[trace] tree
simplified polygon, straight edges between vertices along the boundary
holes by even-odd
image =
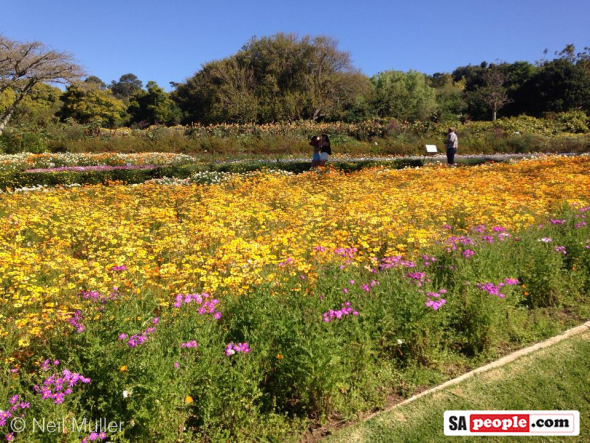
[[[504,64],[502,67],[507,77],[505,84],[510,101],[503,107],[502,114],[513,116],[530,112],[525,108],[526,102],[526,97],[523,97],[523,92],[522,88],[535,74],[538,68],[526,61],[518,61],[511,64]]]
[[[399,71],[389,70],[377,74],[370,79],[373,86],[373,106],[378,115],[384,117],[392,117],[397,119],[411,121],[428,119],[436,109],[436,92],[429,84],[426,75],[412,70],[406,73]]]
[[[53,50],[39,42],[18,42],[0,36],[0,93],[10,89],[14,95],[14,100],[0,114],[0,133],[1,135],[22,100],[30,94],[35,86],[41,83],[48,83],[52,84],[61,83],[68,84],[84,75],[83,69],[74,62],[72,55],[67,52]]]
[[[89,76],[83,81],[86,83],[94,85],[99,89],[103,90],[107,89],[107,86],[99,77],[95,76]]]
[[[456,120],[462,114],[465,109],[465,103],[463,99],[463,93],[466,82],[464,78],[458,81],[454,81],[452,75],[448,73],[435,73],[430,79],[430,85],[434,88],[436,93],[437,111],[435,118],[442,121]]]
[[[198,121],[204,123],[233,122],[257,122],[290,121],[300,119],[335,119],[345,115],[347,111],[362,102],[361,97],[370,90],[368,79],[352,66],[349,54],[337,49],[337,41],[325,36],[314,37],[306,36],[300,39],[293,35],[280,33],[271,37],[255,38],[246,43],[238,53],[225,59],[207,63],[192,77],[176,86],[172,96],[185,113],[188,121]]]
[[[476,97],[484,103],[492,113],[492,121],[496,121],[498,110],[511,101],[508,95],[507,88],[504,86],[507,80],[507,76],[502,70],[501,66],[491,64],[483,73],[484,86],[476,88]]]
[[[114,96],[126,102],[135,94],[142,90],[143,84],[141,80],[139,80],[137,76],[131,73],[121,75],[119,81],[111,81],[110,88]]]
[[[122,101],[114,97],[109,90],[102,90],[92,83],[79,82],[73,84],[68,87],[61,97],[63,104],[60,114],[62,119],[72,118],[77,121],[83,123],[94,123],[111,127],[116,126],[123,122],[126,116],[126,106]]]
[[[584,52],[576,54],[574,45],[567,45],[565,49],[558,53],[560,57],[550,61],[546,61],[538,68],[534,74],[522,87],[520,93],[526,111],[534,116],[541,116],[546,113],[552,113],[567,112],[573,110],[581,110],[590,114],[590,50],[586,47]]]
[[[147,82],[147,91],[139,90],[131,98],[128,112],[131,116],[131,121],[137,123],[144,122],[147,124],[175,124],[179,123],[181,116],[181,111],[175,103],[166,92],[153,81]]]
[[[25,124],[30,127],[47,125],[54,117],[61,107],[62,103],[59,99],[62,93],[60,89],[43,83],[39,83],[33,87],[31,93],[26,96],[15,109],[11,122],[18,124]],[[6,89],[0,96],[0,114],[15,101],[15,93],[10,89]]]

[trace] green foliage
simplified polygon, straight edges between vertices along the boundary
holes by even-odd
[[[540,116],[548,112],[565,112],[578,109],[583,111],[587,114],[590,113],[590,71],[584,61],[575,63],[567,59],[561,58],[546,63],[522,86],[521,95],[521,110],[535,116]]]
[[[130,97],[130,104],[127,110],[131,117],[131,122],[136,123],[140,123],[145,126],[156,124],[165,124],[170,125],[179,124],[181,117],[181,111],[167,93],[153,81],[147,82],[147,91],[138,90]]]
[[[367,78],[352,67],[349,54],[338,50],[336,42],[328,37],[321,36],[313,38],[306,36],[300,39],[291,34],[287,35],[280,33],[274,36],[251,40],[237,54],[225,59],[205,64],[202,69],[184,83],[178,84],[172,96],[186,115],[186,122],[215,123],[227,122],[236,123],[287,121],[303,119],[336,119],[346,117],[348,110],[362,108],[363,98],[370,90]]]
[[[60,99],[62,92],[59,88],[42,83],[39,83],[34,86],[29,94],[23,98],[17,107],[12,118],[12,123],[16,126],[21,126],[25,125],[31,127],[46,126],[55,119],[55,115],[61,107],[62,103]],[[0,95],[0,113],[13,103],[17,96],[12,89],[5,89]]]
[[[454,81],[451,74],[435,74],[430,80],[431,86],[435,88],[436,94],[437,110],[434,117],[436,121],[456,121],[465,109],[465,105],[463,97],[463,91],[465,88],[465,80]]]
[[[411,70],[406,73],[398,71],[387,71],[377,74],[370,79],[373,89],[372,105],[375,112],[382,117],[392,117],[401,120],[410,121],[425,120],[432,116],[436,109],[436,92],[429,84],[425,75]]]
[[[60,113],[61,118],[65,120],[70,118],[82,123],[92,123],[108,127],[116,126],[124,121],[126,115],[124,103],[111,95],[110,90],[102,90],[97,87],[92,82],[87,84],[80,83],[69,86],[61,97],[63,104]]]
[[[115,97],[124,101],[127,103],[132,96],[138,93],[143,89],[143,85],[142,81],[137,78],[137,76],[131,73],[121,75],[119,81],[112,81],[109,87]]]

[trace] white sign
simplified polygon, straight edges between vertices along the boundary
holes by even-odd
[[[436,145],[425,145],[426,147],[426,152],[429,153],[437,153],[438,151]]]

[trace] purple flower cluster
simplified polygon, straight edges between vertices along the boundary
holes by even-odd
[[[515,278],[506,278],[504,282],[501,282],[496,285],[492,283],[479,283],[474,286],[479,289],[487,292],[491,295],[497,296],[500,298],[505,298],[505,294],[500,292],[501,288],[505,286],[510,286],[519,284],[519,280]]]
[[[245,354],[248,354],[251,350],[248,343],[247,342],[234,344],[235,343],[231,342],[226,346],[225,352],[226,356],[230,356],[235,354],[241,352]]]
[[[68,321],[70,324],[74,326],[77,332],[81,333],[85,331],[85,327],[84,326],[81,322],[83,319],[82,311],[80,310],[76,310],[73,315]]]
[[[426,282],[430,282],[431,280],[426,278],[426,273],[424,272],[416,272],[412,273],[407,273],[406,277],[411,279],[413,282],[417,284],[417,286],[421,286]]]
[[[331,310],[323,313],[323,322],[328,323],[336,319],[340,319],[346,316],[351,315],[358,316],[359,312],[355,310],[351,307],[351,303],[348,301],[341,304],[341,308],[337,310]]]
[[[19,409],[29,409],[31,405],[27,402],[20,401],[20,396],[18,395],[11,396],[9,401],[12,406],[6,411],[0,410],[0,427],[4,427],[7,423],[7,420],[13,417],[13,414],[16,414]],[[21,416],[24,416],[24,413],[21,413]]]
[[[486,228],[485,225],[481,224],[472,228],[473,231],[481,234],[481,233],[485,232]]]
[[[35,392],[40,393],[42,400],[53,399],[55,404],[60,404],[64,402],[65,397],[73,392],[73,387],[80,382],[86,384],[90,384],[91,380],[77,373],[73,373],[66,369],[62,371],[62,376],[53,375],[45,379],[42,386],[36,385],[34,387]]]
[[[471,245],[475,244],[475,242],[471,237],[463,236],[452,236],[447,239],[445,243],[453,245],[459,244],[466,245]]]
[[[565,224],[566,220],[556,219],[550,219],[550,223],[553,224],[559,224],[557,225]]]
[[[122,272],[128,269],[127,268],[125,265],[121,265],[119,266],[115,266],[111,268],[110,267],[110,271],[115,271]]]
[[[432,264],[437,261],[436,257],[432,256],[425,255],[422,256],[422,257],[424,261],[424,266],[426,266],[426,267]]]
[[[463,256],[467,259],[475,255],[475,251],[468,249],[467,249],[462,252]]]
[[[445,304],[446,304],[446,300],[442,298],[441,299],[442,295],[447,293],[447,289],[441,289],[436,292],[429,292],[426,294],[427,300],[425,303],[426,306],[432,308],[435,312],[440,308]]]
[[[567,253],[566,248],[565,246],[556,246],[554,249],[555,251],[564,255],[568,254]]]
[[[372,280],[368,283],[370,284],[365,284],[361,285],[361,287],[364,291],[369,292],[370,292],[371,288],[372,288],[380,283],[374,280]]]
[[[146,342],[148,338],[148,336],[156,331],[156,327],[149,327],[141,333],[133,335],[127,340],[128,334],[122,333],[118,336],[119,340],[123,341],[127,341],[127,345],[131,348],[134,348]],[[159,316],[152,319],[152,325],[157,325],[159,322]]]
[[[192,340],[181,344],[181,347],[184,348],[197,348],[198,346],[197,342],[194,340]]]
[[[215,319],[219,319],[222,317],[222,313],[216,309],[216,305],[219,304],[219,300],[215,299],[207,300],[211,296],[206,293],[201,294],[178,294],[175,298],[174,308],[180,308],[184,304],[189,304],[193,303],[199,305],[198,313],[199,315],[212,314]]]
[[[51,363],[49,359],[47,359],[42,363],[41,368],[41,370],[45,372],[48,370],[49,370],[50,366]],[[59,360],[53,360],[53,365],[55,366],[59,365]]]
[[[91,300],[95,302],[104,304],[115,299],[119,296],[118,287],[113,287],[113,289],[110,293],[108,297],[103,296],[97,291],[83,291],[79,294],[83,299],[87,300]]]
[[[358,248],[336,248],[334,252],[337,255],[348,258],[353,258],[356,254],[358,252]]]
[[[401,255],[396,255],[398,256],[386,257],[382,258],[381,262],[378,269],[383,270],[402,267],[405,268],[412,268],[417,266],[414,262],[404,260]]]
[[[290,257],[289,257],[284,261],[279,263],[278,265],[281,267],[287,266],[288,265],[294,262],[294,259]]]
[[[107,434],[105,432],[101,432],[97,433],[96,432],[92,432],[86,437],[81,440],[81,443],[86,443],[94,441],[104,440],[107,438]]]

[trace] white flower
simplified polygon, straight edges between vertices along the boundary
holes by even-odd
[[[399,345],[401,345],[405,342],[401,339],[397,339],[397,344]]]
[[[548,243],[552,241],[552,239],[547,237],[542,237],[544,238],[538,239],[538,241]]]

